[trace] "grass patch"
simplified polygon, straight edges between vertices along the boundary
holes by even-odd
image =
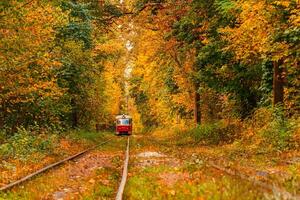
[[[87,142],[98,142],[107,138],[113,135],[113,133],[109,132],[100,132],[92,131],[82,130],[78,130],[76,131],[72,131],[66,134],[68,137],[69,138],[76,141],[81,141],[83,140]]]
[[[91,195],[83,197],[82,199],[85,200],[89,200],[102,199],[100,200],[112,199],[114,196],[114,188],[113,188],[110,186],[105,185],[101,184],[97,184],[94,188],[94,189]]]
[[[100,143],[105,141],[109,139],[113,139],[112,140],[104,145],[98,147],[97,149],[103,151],[112,151],[110,152],[118,151],[122,150],[123,152],[125,150],[127,143],[127,138],[123,137],[116,136],[112,133],[108,133],[103,133],[103,137],[101,137],[98,139],[97,139],[96,143]],[[114,163],[118,162],[123,159],[119,158],[113,158],[117,160],[113,160]]]
[[[0,200],[29,200],[34,199],[34,198],[30,192],[26,191],[22,192],[21,192],[17,194],[13,192],[4,193],[0,193]]]
[[[190,174],[194,172],[198,171],[204,168],[205,167],[204,163],[205,162],[200,159],[195,159],[194,161],[190,162],[185,162],[185,164],[183,166],[182,170],[185,171],[189,172]]]
[[[157,195],[159,195],[159,186],[156,182],[156,180],[152,177],[144,177],[134,176],[129,179],[126,186],[124,195],[125,199],[132,199],[132,200],[136,199],[140,200],[141,199],[157,199]]]
[[[152,174],[156,174],[168,171],[174,171],[174,169],[169,167],[165,165],[160,165],[158,166],[152,167],[148,167],[144,168],[141,172],[143,174],[148,174],[148,175]]]

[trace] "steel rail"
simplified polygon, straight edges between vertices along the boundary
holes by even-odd
[[[278,187],[273,184],[272,185],[256,179],[251,176],[244,174],[236,170],[230,169],[231,168],[226,168],[215,163],[210,161],[208,164],[210,166],[231,176],[235,176],[241,179],[249,182],[253,184],[266,190],[271,191],[278,196],[278,194],[280,198],[287,200],[300,200],[300,196],[295,194],[292,194],[284,189]]]
[[[121,182],[119,186],[118,191],[116,196],[116,200],[122,200],[123,194],[125,187],[127,179],[128,171],[129,154],[129,149],[130,141],[128,136],[127,142],[127,146],[125,155],[125,159],[124,164],[122,177]]]
[[[0,192],[3,192],[12,189],[13,187],[18,185],[42,173],[47,171],[48,170],[58,166],[66,162],[74,159],[79,157],[80,156],[89,152],[92,150],[96,149],[96,148],[105,144],[112,140],[112,138],[105,141],[90,148],[80,152],[55,163],[49,165],[39,170],[24,177],[16,181],[4,186],[0,188]]]

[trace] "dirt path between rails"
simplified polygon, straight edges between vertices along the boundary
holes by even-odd
[[[51,177],[60,177],[56,185],[56,191],[48,193],[44,198],[47,199],[53,199],[57,200],[68,199],[79,199],[80,197],[89,196],[100,197],[100,194],[95,195],[93,190],[98,190],[99,188],[104,187],[109,191],[107,192],[113,193],[116,184],[119,178],[119,174],[121,170],[119,161],[123,160],[122,159],[122,152],[106,153],[108,152],[95,151],[79,159],[74,162],[69,164],[61,170],[58,170],[51,175]],[[105,194],[106,197],[112,196],[114,195]],[[113,179],[112,176],[116,176]],[[67,181],[61,181],[62,179]]]

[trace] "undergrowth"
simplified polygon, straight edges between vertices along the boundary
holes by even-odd
[[[59,153],[60,145],[60,141],[66,139],[72,142],[79,143],[87,145],[103,141],[107,135],[111,135],[111,134],[96,132],[81,130],[74,130],[67,132],[55,132],[43,133],[37,132],[32,129],[30,130],[22,128],[18,128],[14,134],[7,134],[4,130],[0,131],[0,158],[3,160],[7,160],[11,159],[23,161],[34,161],[33,157],[42,157],[46,155],[56,154]]]
[[[177,138],[176,143],[178,145],[190,142],[197,144],[212,145],[219,145],[235,143],[236,144],[257,144],[257,148],[266,147],[270,150],[283,151],[297,149],[300,145],[300,118],[295,116],[291,118],[286,117],[282,108],[280,107],[273,108],[263,108],[259,109],[248,119],[243,121],[237,120],[223,120],[213,123],[202,124],[196,127],[182,131],[174,131]]]
[[[259,131],[259,132],[263,138],[263,143],[266,144],[271,144],[274,149],[279,151],[292,149],[296,147],[298,145],[296,140],[295,142],[294,137],[295,132],[296,134],[296,130],[300,128],[299,126],[300,120],[296,118],[287,119],[284,115],[283,109],[279,107],[271,110],[272,114],[271,120],[264,125]]]
[[[91,131],[87,130],[73,130],[71,131],[70,131],[65,134],[67,138],[71,139],[72,140],[79,141],[83,141],[83,140],[87,142],[98,142],[104,139],[105,135],[107,135],[107,133]]]
[[[290,175],[291,176],[287,176],[284,181],[284,184],[287,189],[293,193],[298,194],[300,193],[300,177],[299,173],[300,169],[300,163],[296,164],[294,164],[289,167],[288,171]]]
[[[234,141],[236,139],[240,137],[240,128],[238,124],[227,124],[221,121],[219,122],[213,123],[200,125],[195,128],[188,130],[186,134],[192,138],[196,143],[200,143],[212,145],[217,145],[223,143],[230,143]]]
[[[44,134],[39,134],[37,135],[31,132],[26,130],[23,128],[19,128],[18,130],[13,136],[3,139],[3,142],[0,146],[0,156],[3,160],[4,159],[10,158],[17,159],[24,161],[28,160],[33,154],[40,153],[46,153],[48,154],[53,152],[56,147],[57,142],[59,137],[55,134],[46,135]]]

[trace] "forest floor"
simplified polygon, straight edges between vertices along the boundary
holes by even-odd
[[[251,147],[235,143],[228,145],[208,146],[198,145],[187,139],[179,138],[171,134],[158,134],[154,132],[146,135],[132,135],[130,143],[130,157],[128,181],[125,190],[124,199],[152,199],[254,199],[285,199],[290,194],[295,197],[300,194],[300,154],[295,151],[281,153],[260,151],[251,149]],[[124,137],[116,137],[111,134],[103,138],[114,138],[111,142],[98,148],[90,153],[35,178],[19,187],[14,188],[10,193],[0,194],[0,199],[53,199],[57,200],[68,199],[114,199],[121,177],[126,141]],[[263,183],[275,187],[272,191],[254,184],[256,182]],[[236,171],[245,177],[251,177],[250,181],[237,175],[227,174],[227,170]],[[219,165],[221,169],[214,167]]]

